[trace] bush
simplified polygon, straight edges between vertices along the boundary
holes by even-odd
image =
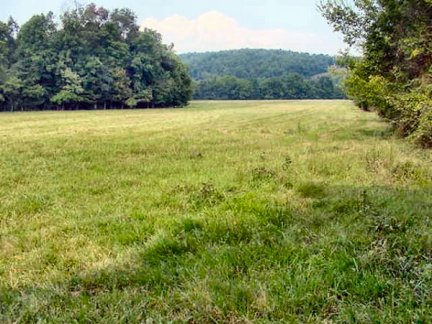
[[[424,105],[419,121],[418,127],[416,131],[413,135],[415,142],[420,145],[424,148],[432,148],[432,102],[430,99],[429,102]]]
[[[411,138],[417,144],[425,148],[432,148],[432,101],[422,87],[420,87],[408,93],[404,93],[397,95],[393,98],[395,109],[399,112],[397,120],[395,122],[397,133],[402,136]]]
[[[349,97],[362,109],[366,111],[376,111],[380,117],[384,118],[390,121],[394,126],[396,133],[402,137],[408,137],[421,147],[426,148],[432,148],[432,103],[430,86],[419,81],[415,80],[410,83],[406,84],[395,82],[390,82],[382,76],[368,75],[366,63],[359,61],[351,71],[350,75],[345,81],[345,89]]]

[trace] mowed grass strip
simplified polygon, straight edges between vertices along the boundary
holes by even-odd
[[[217,322],[415,322],[432,322],[432,155],[392,136],[388,126],[372,114],[359,111],[349,101],[280,101],[240,102],[194,102],[188,109],[17,113],[0,115],[0,322],[138,322],[142,321]]]

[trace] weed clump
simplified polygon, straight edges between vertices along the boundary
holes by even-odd
[[[326,191],[324,185],[311,182],[306,182],[308,183],[303,183],[299,185],[296,189],[297,191],[302,197],[307,198],[324,198],[326,195]]]
[[[286,156],[282,164],[282,168],[284,171],[288,171],[291,167],[293,163],[293,159],[289,156]]]
[[[385,157],[381,151],[375,149],[370,151],[365,155],[365,158],[366,168],[370,171],[377,173],[380,169],[388,167],[389,163],[392,161],[388,161]]]
[[[276,173],[275,171],[265,167],[259,167],[257,168],[256,168],[251,171],[252,181],[253,182],[266,182],[272,180],[276,177]]]
[[[225,196],[222,192],[215,187],[212,183],[206,182],[207,183],[202,183],[200,187],[191,193],[189,199],[189,203],[196,208],[212,207],[218,204],[224,200]]]
[[[406,161],[404,162],[400,162],[394,165],[391,171],[392,174],[394,178],[398,180],[403,181],[415,180],[420,181],[424,179],[426,175],[423,169],[422,168],[411,161]]]

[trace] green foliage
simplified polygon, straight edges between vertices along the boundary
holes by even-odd
[[[16,48],[16,42],[15,37],[18,27],[17,23],[11,17],[7,23],[0,22],[0,68],[7,68],[12,63],[13,59],[14,52]]]
[[[137,104],[143,102],[148,104],[149,103],[153,100],[153,92],[151,88],[147,88],[139,93],[135,96]]]
[[[344,97],[343,93],[328,76],[327,69],[336,62],[332,57],[325,55],[313,55],[288,51],[274,50],[245,49],[228,51],[204,53],[193,53],[180,55],[180,57],[188,66],[192,76],[195,80],[195,86],[194,99],[229,99],[234,100],[255,99],[309,99],[324,98],[331,99]]]
[[[86,100],[83,96],[85,90],[82,86],[82,81],[79,75],[71,70],[70,68],[65,68],[65,70],[61,71],[62,78],[62,82],[64,85],[58,93],[54,95],[51,99],[52,103],[59,105],[64,109],[68,104],[76,104]]]
[[[3,93],[9,104],[10,110],[11,111],[15,111],[20,104],[20,100],[23,88],[23,81],[16,76],[13,75],[8,77],[8,78],[4,83],[2,87],[3,89]]]
[[[42,85],[38,84],[33,84],[35,85],[24,86],[23,88],[22,95],[28,102],[32,102],[34,105],[38,105],[43,103],[46,92]]]
[[[322,1],[320,7],[323,14],[333,26],[335,30],[343,33],[348,44],[361,46],[365,56],[359,61],[352,61],[346,62],[350,70],[350,75],[346,80],[345,85],[348,94],[362,109],[378,111],[379,115],[391,121],[398,134],[411,137],[420,145],[424,147],[432,147],[432,135],[430,121],[431,92],[432,76],[431,72],[432,60],[432,52],[431,48],[432,34],[430,27],[432,23],[432,3],[426,0],[412,1],[376,1],[364,0],[354,1],[354,8],[342,1],[332,1]]]
[[[133,92],[131,88],[131,81],[126,71],[122,68],[118,68],[114,69],[112,77],[113,77],[113,91],[112,93],[114,101],[123,102],[129,98],[133,95]]]
[[[321,75],[311,79],[306,79],[302,76],[297,74],[287,74],[280,77],[247,80],[229,76],[216,77],[196,82],[194,96],[195,99],[226,100],[250,100],[265,99],[269,100],[274,99],[339,99],[344,97],[342,90],[336,87],[334,82],[327,75]]]
[[[136,107],[138,103],[136,99],[132,97],[130,98],[128,98],[125,103],[126,103],[127,106],[131,108],[135,108]]]
[[[201,80],[224,75],[229,75],[241,79],[245,79],[249,80],[263,78],[280,77],[286,74],[295,73],[308,77],[327,72],[328,67],[335,64],[335,60],[331,56],[325,55],[314,55],[281,50],[249,49],[243,49],[239,50],[235,50],[215,52],[182,54],[180,57],[189,67],[193,79],[197,80]]]
[[[191,80],[184,65],[178,60],[171,46],[164,45],[160,34],[151,30],[139,31],[135,14],[127,9],[116,9],[111,12],[94,4],[88,4],[65,12],[61,17],[61,23],[58,28],[52,13],[35,15],[18,30],[12,19],[9,23],[0,23],[0,86],[3,99],[0,104],[0,110],[29,110],[62,108],[63,109],[124,107],[128,99],[135,98],[137,107],[150,107],[185,106],[191,98]]]
[[[256,97],[256,93],[259,91],[256,86],[252,81],[241,79],[231,76],[226,75],[197,82],[195,86],[194,98],[199,99],[253,99]]]
[[[392,96],[392,101],[394,109],[398,112],[398,116],[396,124],[396,131],[403,136],[408,136],[420,145],[426,148],[432,148],[432,99],[429,93],[425,92],[423,87],[419,87],[421,88],[413,89],[409,92],[402,92],[395,96]]]

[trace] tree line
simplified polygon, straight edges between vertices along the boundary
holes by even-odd
[[[214,77],[196,82],[194,85],[195,90],[193,95],[194,99],[217,100],[258,100],[263,99],[268,100],[291,99],[340,99],[345,97],[344,93],[333,81],[329,76],[324,76],[314,79],[307,79],[299,74],[292,73],[277,77],[258,79],[242,79],[231,76],[226,76]]]
[[[35,15],[20,28],[11,17],[8,22],[0,22],[0,111],[59,109],[89,109],[135,107],[174,107],[186,105],[191,98],[192,92],[192,85],[188,70],[175,54],[172,45],[164,45],[160,34],[155,31],[147,29],[140,31],[135,13],[128,9],[117,9],[110,11],[93,3],[64,12],[60,18],[60,26],[57,25],[52,13]]]
[[[339,85],[338,78],[328,74],[328,69],[336,63],[335,58],[327,55],[314,55],[281,50],[248,49],[215,52],[183,54],[179,56],[187,65],[194,82],[194,99],[229,99],[233,100],[242,99],[256,100],[261,99],[328,99],[343,98],[344,94]]]
[[[349,70],[349,75],[345,82],[345,88],[347,93],[362,109],[375,111],[382,117],[391,122],[396,132],[402,136],[411,138],[423,147],[432,148],[432,0],[356,0],[352,6],[343,1],[327,0],[321,3],[320,7],[324,16],[333,26],[336,31],[342,32],[348,45],[360,48],[363,53],[361,59],[345,56],[340,60]]]

